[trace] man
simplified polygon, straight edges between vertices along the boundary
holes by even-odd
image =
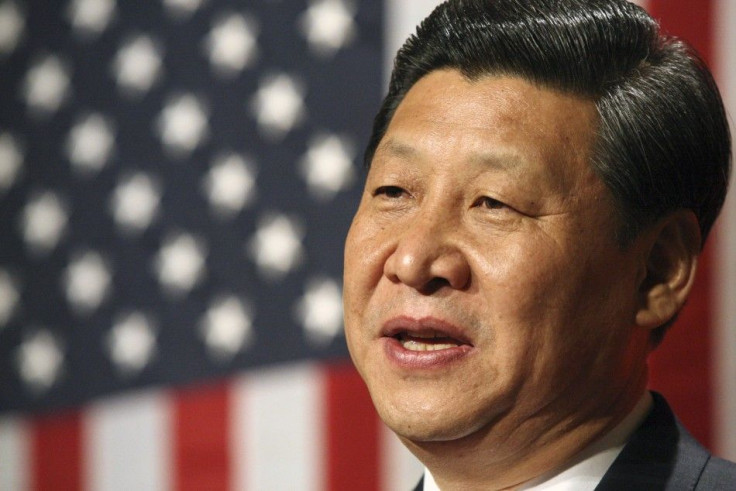
[[[347,344],[382,419],[427,468],[421,489],[736,489],[736,465],[710,456],[677,422],[662,397],[647,391],[647,355],[654,350],[689,295],[700,250],[724,200],[729,172],[730,140],[722,102],[708,70],[682,42],[662,36],[655,22],[640,8],[620,0],[452,0],[437,8],[398,53],[388,94],[378,114],[365,157],[369,169],[363,196],[346,241],[344,306]]]

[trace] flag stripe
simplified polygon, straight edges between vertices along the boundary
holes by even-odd
[[[349,364],[331,366],[326,375],[326,398],[327,404],[325,417],[327,440],[328,485],[326,489],[337,491],[348,489],[364,491],[372,491],[380,489],[379,451],[378,434],[380,426],[379,421],[367,390],[354,368]]]
[[[236,491],[246,491],[248,484],[248,453],[248,443],[252,436],[247,421],[249,399],[248,395],[249,381],[245,376],[237,376],[231,382],[231,392],[230,399],[232,407],[229,413],[229,418],[228,422],[230,429],[229,451],[232,472],[231,477],[232,489]]]
[[[22,490],[29,489],[29,444],[28,428],[26,422],[19,417],[10,417],[0,420],[0,490]]]
[[[406,490],[413,489],[420,477],[423,471],[423,466],[405,447],[394,433],[384,425],[381,425],[379,434],[381,450],[382,489],[387,491],[392,490]]]
[[[384,28],[383,79],[387,87],[393,65],[393,61],[397,51],[411,34],[415,32],[417,26],[436,6],[440,4],[442,0],[384,0],[385,22]]]
[[[204,386],[197,386],[176,392],[173,398],[174,457],[173,489],[184,491],[196,491],[204,489],[212,491],[226,491],[230,489],[229,426],[229,386],[223,382]]]
[[[715,395],[715,405],[714,424],[716,428],[715,437],[715,447],[719,454],[736,462],[736,301],[736,220],[736,173],[732,172],[729,196],[724,207],[717,231],[718,268],[715,269],[717,302],[715,324],[717,331],[713,348],[717,364],[715,386],[718,390]],[[729,0],[721,0],[717,3],[714,26],[716,38],[715,70],[730,117],[732,136],[736,127],[736,52],[736,2]]]
[[[86,458],[89,490],[118,491],[136,490],[141,491],[157,491],[171,489],[172,454],[170,445],[172,441],[171,416],[171,407],[168,394],[161,391],[147,391],[114,398],[93,404],[85,418]]]
[[[79,490],[82,486],[82,465],[81,454],[82,444],[80,436],[81,422],[80,414],[74,410],[36,417],[32,424],[31,437],[31,488],[38,491]]]
[[[234,453],[242,459],[245,468],[237,480],[237,489],[248,490],[291,490],[296,486],[305,490],[323,490],[321,439],[323,415],[321,396],[323,391],[321,370],[310,364],[255,371],[245,376],[236,388],[238,401],[235,415],[236,437],[246,444]]]

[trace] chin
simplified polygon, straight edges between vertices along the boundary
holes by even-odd
[[[378,401],[374,399],[374,403],[381,419],[389,428],[401,438],[415,442],[442,442],[461,439],[474,433],[488,424],[490,418],[488,414],[475,414],[463,409],[462,401],[442,401],[436,400],[423,402],[416,399],[409,403],[398,404],[394,402]]]
[[[415,417],[405,418],[393,415],[386,417],[381,416],[387,426],[402,439],[411,441],[416,443],[425,442],[440,442],[454,440],[466,436],[469,432],[457,427],[456,422],[448,424],[446,422],[434,420],[430,421],[419,420]]]

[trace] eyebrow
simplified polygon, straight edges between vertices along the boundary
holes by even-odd
[[[413,146],[399,141],[393,138],[390,138],[380,143],[377,150],[388,153],[390,155],[404,159],[407,159],[416,156],[418,152]]]
[[[482,151],[483,152],[472,153],[468,161],[473,164],[477,164],[491,169],[502,170],[509,170],[517,168],[522,165],[522,159],[516,154],[509,152],[498,152],[498,153]],[[402,142],[393,138],[389,138],[380,144],[378,148],[381,152],[385,152],[391,156],[399,158],[403,160],[411,160],[420,155],[420,151],[412,145]]]
[[[499,170],[507,170],[518,169],[522,164],[523,160],[516,154],[509,152],[491,153],[493,152],[480,152],[471,155],[470,161],[482,165],[482,166]]]

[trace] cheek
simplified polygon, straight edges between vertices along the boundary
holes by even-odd
[[[507,256],[492,272],[497,295],[490,294],[489,313],[496,318],[497,325],[506,327],[506,343],[517,345],[518,349],[533,354],[533,364],[566,371],[575,359],[582,367],[587,361],[580,359],[579,353],[590,353],[592,358],[607,348],[612,338],[630,323],[631,300],[627,296],[631,275],[624,260],[617,259],[615,251],[591,247],[587,250],[571,247],[566,249],[549,249],[546,254],[536,253],[518,248]],[[610,264],[619,264],[618,269],[613,269]]]
[[[365,292],[373,289],[380,279],[383,273],[383,266],[387,253],[391,246],[386,234],[369,220],[364,219],[359,211],[351,226],[346,239],[344,258],[344,282],[347,292],[352,295],[361,290]]]
[[[492,325],[497,327],[497,341],[518,358],[535,360],[537,358],[556,357],[563,347],[559,345],[561,340],[569,339],[575,334],[570,330],[585,318],[580,308],[583,294],[594,287],[583,263],[570,259],[570,254],[561,255],[551,246],[542,254],[538,247],[518,243],[506,249],[484,268],[482,283],[478,288],[484,292],[485,310],[482,314]]]
[[[369,228],[358,213],[355,218],[346,238],[344,257],[343,298],[346,332],[349,343],[351,337],[356,337],[359,330],[367,321],[364,317],[367,313],[368,304],[373,296],[377,285],[383,273],[383,267],[381,251],[386,249],[377,234]]]
[[[486,255],[484,250],[474,258],[479,283],[478,288],[484,295],[491,305],[491,314],[506,315],[510,319],[537,318],[555,304],[559,307],[558,298],[564,295],[567,288],[577,273],[574,268],[568,265],[550,248],[543,252],[539,246],[545,244],[540,241],[524,243],[516,240],[496,249],[494,253]]]

